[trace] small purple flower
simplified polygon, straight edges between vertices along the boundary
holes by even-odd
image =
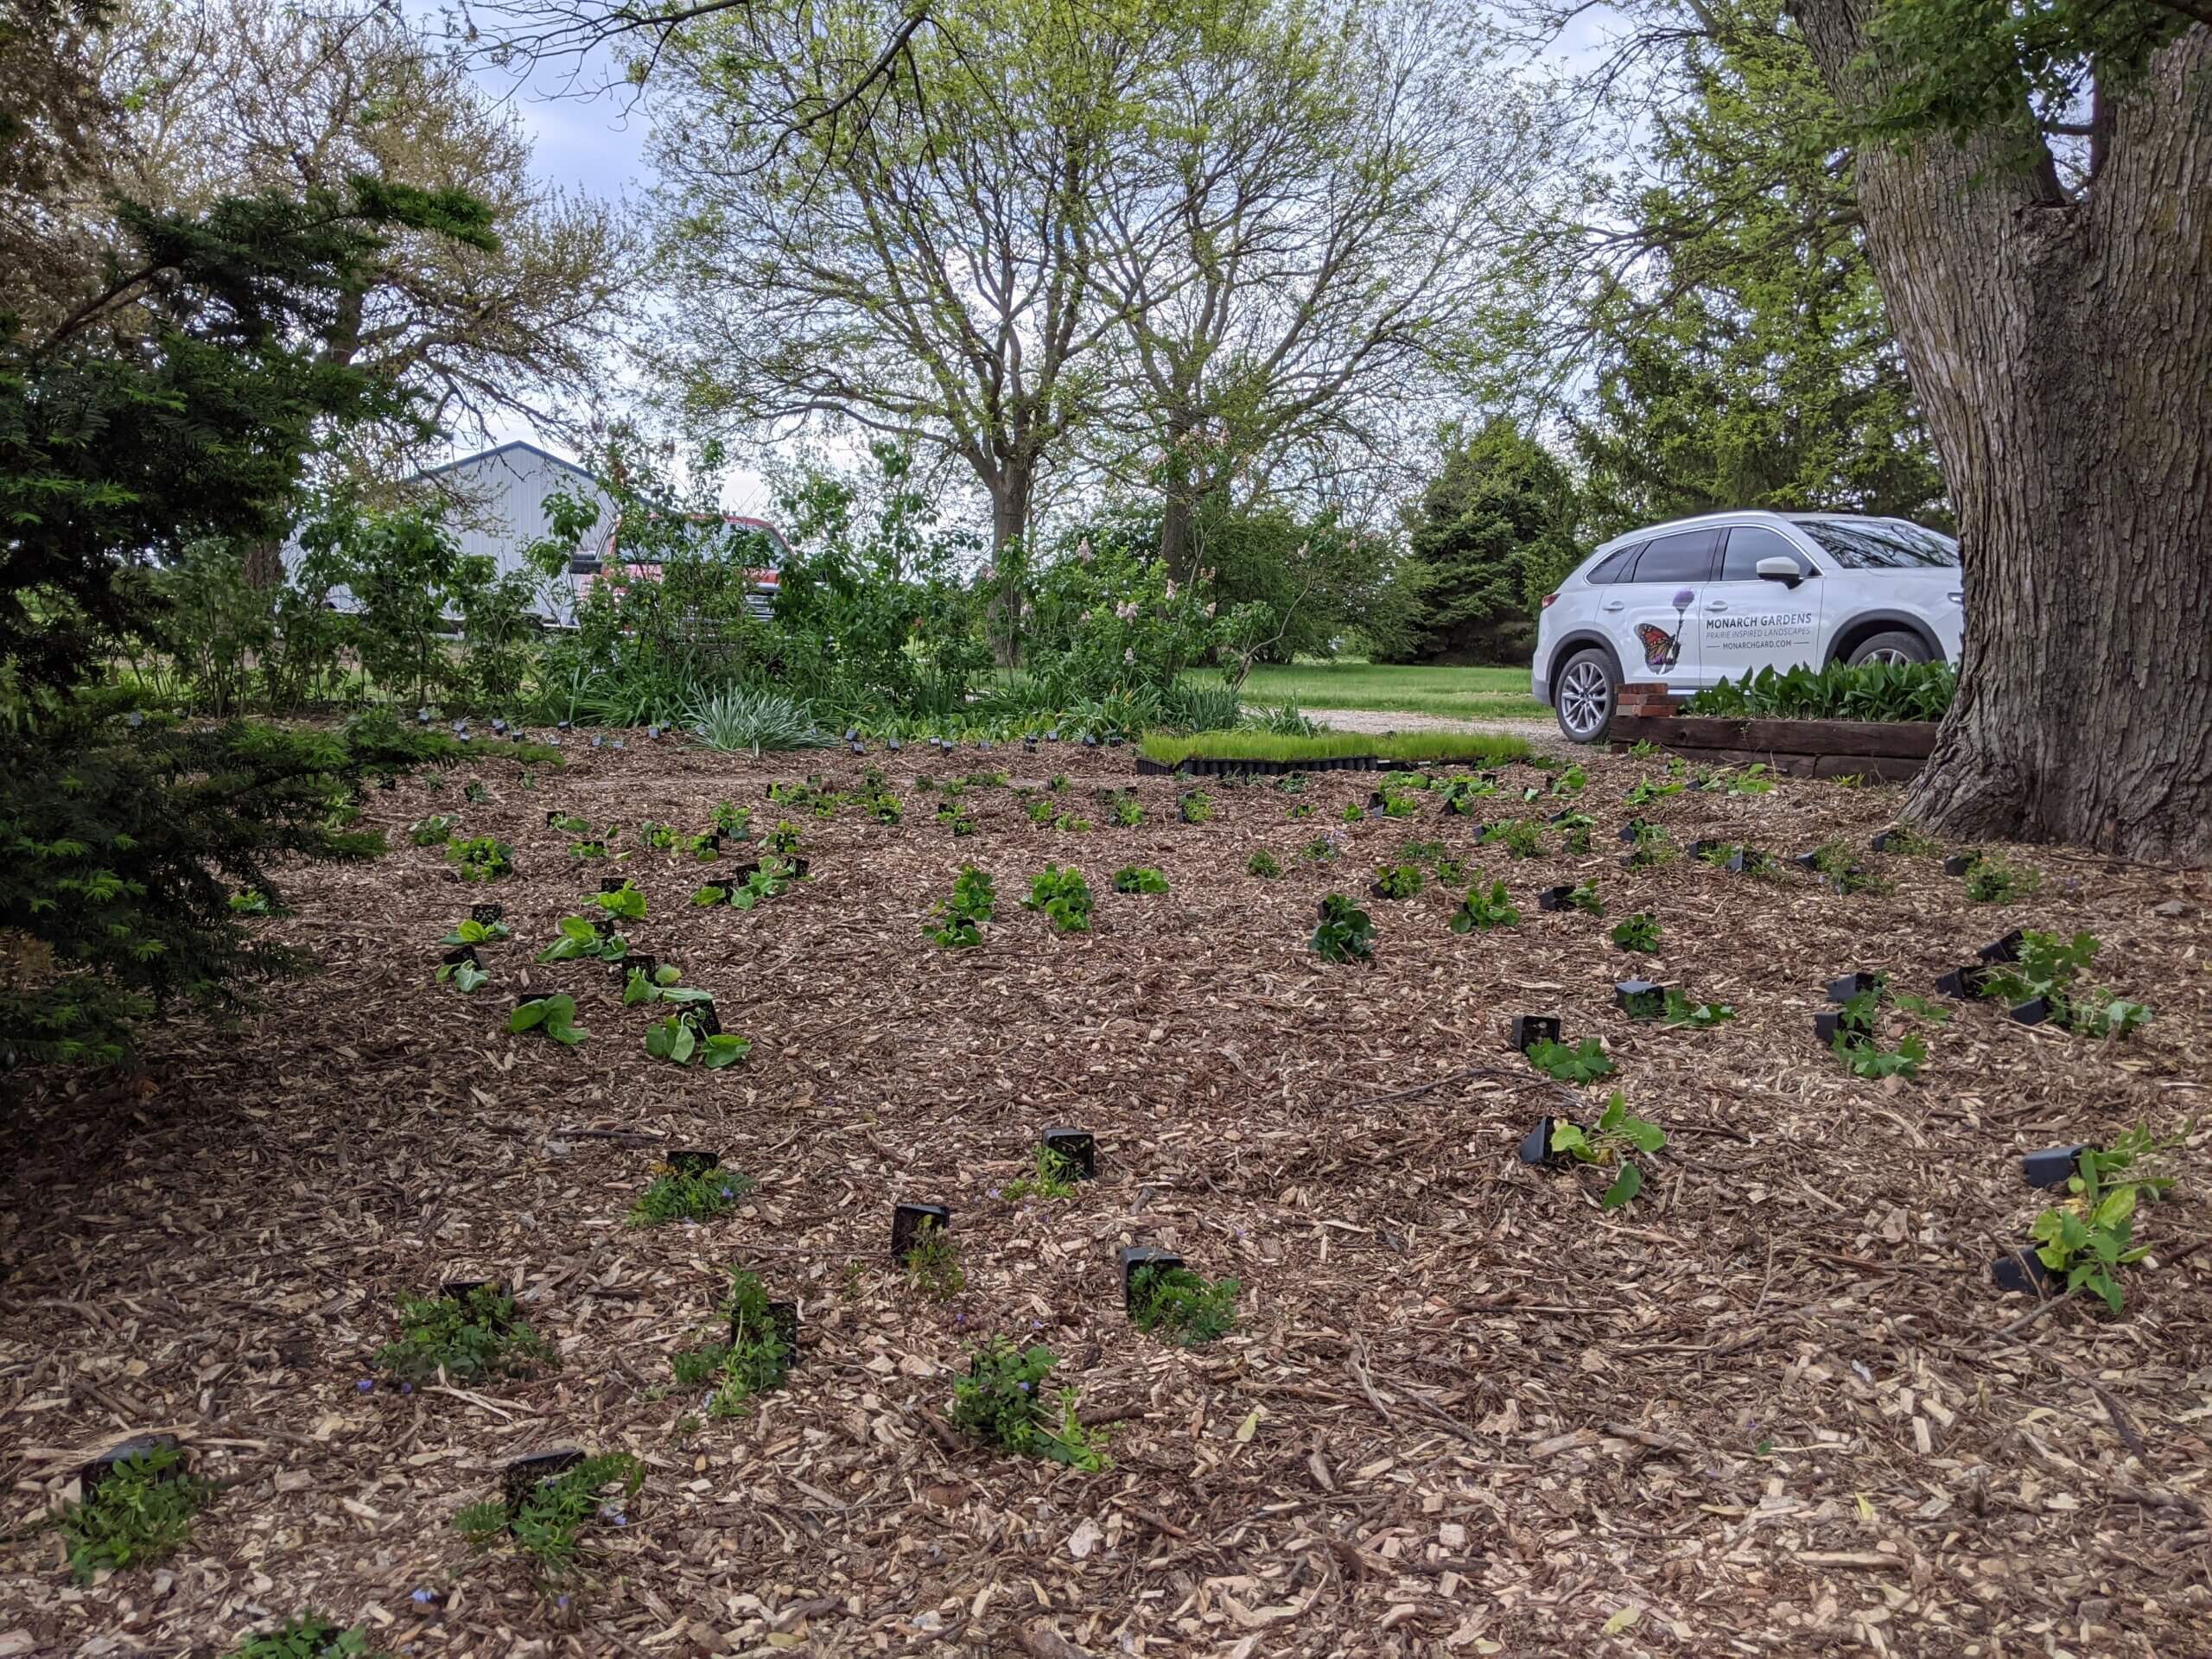
[[[998,1198],[1002,1195],[1000,1187],[994,1186],[988,1190],[988,1196],[995,1199]]]
[[[413,1390],[411,1383],[403,1383],[401,1390],[403,1395],[411,1395]]]
[[[568,1595],[563,1594],[556,1599],[556,1606],[564,1610],[569,1605],[569,1599]]]
[[[1688,588],[1677,589],[1673,597],[1671,602],[1674,607],[1680,611],[1686,609],[1694,600],[1694,591]]]
[[[1033,1319],[1031,1324],[1033,1330],[1040,1330],[1043,1328],[1041,1320]]]
[[[627,1522],[626,1515],[618,1514],[613,1517],[613,1522],[617,1528],[626,1527]]]
[[[429,1589],[418,1587],[412,1592],[411,1599],[416,1605],[429,1605],[435,1600],[435,1593]]]
[[[1026,1394],[1033,1391],[1033,1384],[1026,1380],[1019,1383],[1020,1389]]]
[[[734,1190],[730,1187],[726,1185],[721,1189],[721,1196],[726,1199],[734,1199]]]
[[[365,1393],[373,1390],[374,1383],[372,1379],[365,1377],[357,1382],[357,1390]]]

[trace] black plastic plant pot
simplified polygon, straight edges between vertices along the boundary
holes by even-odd
[[[894,1262],[902,1262],[918,1244],[921,1232],[929,1228],[950,1230],[952,1216],[950,1210],[944,1205],[901,1202],[894,1205],[891,1240],[891,1254]]]
[[[1900,836],[1901,831],[1891,830],[1877,833],[1870,840],[1869,846],[1871,850],[1885,853],[1891,850]]]
[[[1543,890],[1537,895],[1540,911],[1562,912],[1572,909],[1571,898],[1574,888],[1563,885]]]
[[[785,860],[785,867],[788,874],[792,879],[803,878],[808,874],[809,862],[805,858],[794,856]]]
[[[1517,1154],[1519,1160],[1525,1165],[1541,1166],[1572,1161],[1568,1154],[1552,1150],[1552,1138],[1560,1121],[1548,1115],[1539,1119],[1535,1126],[1518,1145]]]
[[[1701,860],[1709,853],[1727,843],[1719,839],[1697,839],[1689,843],[1687,850],[1690,858]]]
[[[2022,1173],[2027,1184],[2035,1188],[2063,1188],[2075,1173],[2080,1154],[2088,1148],[2088,1142],[2072,1145],[2050,1148],[2024,1154],[2021,1160]]]
[[[669,1153],[665,1160],[672,1170],[679,1174],[693,1176],[702,1174],[720,1166],[720,1154],[702,1149],[683,1149]]]
[[[80,1497],[88,1502],[97,1489],[120,1464],[161,1449],[179,1447],[180,1443],[174,1436],[156,1433],[128,1439],[81,1465],[79,1471]],[[182,1461],[172,1465],[160,1478],[173,1480],[183,1472]]]
[[[544,822],[548,828],[556,823],[565,814],[557,809],[549,809],[544,815]]]
[[[1944,874],[1952,876],[1963,876],[1968,874],[1980,861],[1980,854],[1967,854],[1947,857],[1942,866]]]
[[[1541,1041],[1560,1042],[1562,1034],[1562,1020],[1558,1015],[1517,1015],[1513,1018],[1510,1027],[1511,1045],[1513,1052],[1525,1053],[1529,1047]]]
[[[442,1281],[438,1287],[438,1294],[441,1298],[464,1302],[474,1294],[480,1290],[489,1291],[496,1300],[505,1300],[509,1294],[509,1288],[505,1280],[487,1279]]]
[[[1614,988],[1616,1007],[1635,1020],[1655,1018],[1664,1012],[1667,987],[1659,983],[1632,979],[1616,982]]]
[[[1839,1032],[1843,1029],[1840,1012],[1824,1012],[1815,1014],[1814,1019],[1816,1038],[1822,1046],[1832,1047]]]
[[[887,750],[892,753],[899,753],[901,747],[900,741],[896,738],[893,738],[887,741]]]
[[[1816,853],[1808,852],[1804,854],[1795,855],[1790,861],[1808,872],[1819,873],[1818,856]]]
[[[2010,1018],[2015,1022],[2028,1026],[2040,1025],[2050,1021],[2054,1018],[2056,1011],[2048,997],[2038,996],[2009,1009]]]
[[[1163,1272],[1181,1268],[1185,1265],[1183,1258],[1170,1251],[1153,1246],[1122,1246],[1118,1254],[1126,1309],[1132,1305],[1134,1277],[1141,1269],[1150,1268]]]
[[[720,831],[705,832],[700,839],[702,846],[719,853],[723,844],[723,836]]]
[[[1840,1004],[1848,1002],[1855,996],[1875,990],[1878,982],[1878,976],[1873,972],[1860,970],[1837,978],[1828,982],[1826,992],[1828,1000]]]
[[[1991,963],[2018,962],[2020,950],[2024,942],[2023,931],[2015,930],[2006,935],[1979,949],[1975,954],[1981,962]]]
[[[1618,838],[1623,842],[1632,843],[1637,841],[1641,831],[1654,827],[1646,821],[1640,818],[1631,818],[1620,828]]]
[[[1992,1264],[1992,1277],[2000,1290],[2026,1294],[2037,1294],[2050,1287],[2055,1280],[2035,1248],[2031,1246],[1998,1257]]]
[[[760,872],[760,863],[756,861],[738,866],[728,872],[727,883],[715,883],[710,885],[720,887],[729,887],[741,886]]]
[[[503,1496],[510,1515],[516,1514],[539,1486],[585,1460],[585,1453],[576,1448],[561,1448],[513,1460],[504,1467],[501,1478]]]
[[[1380,809],[1387,804],[1385,792],[1379,791],[1370,792],[1368,803],[1370,809]]]
[[[710,1037],[721,1034],[717,1012],[712,999],[684,1004],[683,1014],[700,1035]]]
[[[1983,983],[1988,978],[1991,969],[1984,965],[1964,966],[1939,976],[1935,982],[1936,988],[1941,994],[1963,999],[1979,995]]]
[[[504,917],[504,906],[498,903],[479,903],[470,906],[470,919],[480,925],[488,926],[500,922]]]
[[[471,966],[481,966],[474,946],[464,945],[443,952],[441,962],[446,966],[456,966],[465,963]]]
[[[601,893],[607,894],[619,893],[626,885],[629,885],[629,878],[626,876],[602,877],[600,886]]]
[[[1043,1148],[1075,1165],[1080,1172],[1079,1179],[1089,1180],[1096,1179],[1096,1150],[1095,1138],[1091,1132],[1069,1128],[1046,1128],[1041,1138]]]

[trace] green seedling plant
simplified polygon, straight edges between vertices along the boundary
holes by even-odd
[[[683,1067],[697,1063],[708,1071],[723,1070],[743,1060],[750,1052],[749,1040],[730,1033],[706,1033],[696,1012],[680,1010],[648,1027],[644,1039],[647,1056]]]
[[[800,856],[804,851],[800,833],[797,828],[787,821],[780,820],[765,839],[764,844],[767,852],[784,858]]]
[[[1571,763],[1551,778],[1548,792],[1554,796],[1580,793],[1587,785],[1587,774],[1579,763]]]
[[[506,843],[489,836],[448,842],[445,855],[464,882],[487,883],[512,872],[512,848]]]
[[[1896,855],[1923,857],[1940,855],[1943,850],[1943,843],[1909,825],[1891,825],[1885,831],[1885,843],[1884,850]]]
[[[1465,861],[1456,857],[1446,856],[1435,860],[1434,875],[1437,885],[1441,887],[1450,888],[1464,887],[1471,879]]]
[[[227,902],[229,909],[238,914],[265,916],[271,912],[270,904],[265,893],[257,888],[249,887],[229,896]]]
[[[489,982],[490,972],[476,963],[462,960],[451,963],[442,963],[435,972],[435,983],[450,985],[462,994],[473,994]]]
[[[487,1501],[466,1507],[455,1516],[454,1524],[473,1551],[483,1554],[505,1543],[531,1560],[542,1577],[551,1582],[564,1578],[575,1567],[586,1529],[620,1515],[620,1505],[640,1491],[647,1472],[642,1462],[623,1452],[591,1456],[531,1489],[512,1510],[503,1501]],[[622,1497],[613,1506],[601,1501],[602,1489],[619,1483]]]
[[[1420,803],[1414,795],[1403,790],[1387,787],[1381,791],[1382,798],[1381,810],[1385,817],[1400,818],[1414,816],[1420,810]]]
[[[1179,808],[1182,823],[1188,824],[1202,824],[1211,821],[1213,815],[1213,807],[1210,798],[1204,791],[1193,790],[1182,794],[1179,798]]]
[[[638,841],[642,848],[649,851],[673,851],[678,844],[679,832],[674,826],[647,819],[641,823],[637,832]]]
[[[1118,893],[1134,894],[1158,894],[1168,892],[1169,885],[1164,874],[1155,867],[1125,866],[1116,872],[1113,879],[1113,889]]]
[[[558,1367],[556,1355],[518,1315],[514,1298],[489,1285],[474,1287],[464,1296],[402,1297],[399,1310],[401,1335],[374,1355],[373,1367],[394,1381],[412,1383],[444,1380],[463,1383],[533,1376],[540,1367]]]
[[[441,944],[449,947],[485,945],[505,940],[511,937],[511,930],[505,921],[479,922],[472,918],[463,919],[438,941]]]
[[[1664,1004],[1663,1022],[1669,1027],[1708,1029],[1735,1018],[1735,1011],[1732,1006],[1725,1003],[1703,1000],[1694,1001],[1680,988],[1671,987],[1667,989]]]
[[[591,895],[588,902],[610,917],[624,920],[642,920],[647,914],[647,897],[626,878],[620,887],[613,892],[602,892]]]
[[[1024,813],[1033,823],[1041,827],[1052,823],[1058,814],[1058,810],[1055,803],[1046,798],[1039,796],[1028,798],[1023,804]]]
[[[463,788],[464,801],[471,804],[480,804],[488,803],[490,798],[486,785],[480,779],[472,779]]]
[[[925,1294],[941,1304],[951,1300],[964,1287],[965,1279],[958,1243],[950,1231],[929,1218],[924,1220],[914,1235],[914,1242],[902,1260],[911,1282]]]
[[[976,826],[971,817],[952,800],[946,800],[939,804],[934,816],[936,823],[948,827],[955,838],[972,836],[976,831]]]
[[[1371,961],[1374,952],[1374,934],[1370,917],[1344,895],[1331,893],[1320,900],[1320,919],[1311,938],[1311,949],[1325,962]]]
[[[1248,873],[1256,877],[1271,880],[1281,877],[1283,867],[1268,851],[1262,849],[1255,852],[1248,861],[1246,868]]]
[[[1469,887],[1461,903],[1450,919],[1452,932],[1462,934],[1476,931],[1486,932],[1497,928],[1516,926],[1521,918],[1520,912],[1510,902],[1504,882],[1494,880],[1486,890],[1478,883]]]
[[[564,1046],[578,1046],[588,1039],[588,1032],[575,1024],[575,1009],[573,998],[565,994],[556,994],[522,1002],[509,1017],[506,1029],[516,1035],[536,1029]]]
[[[629,945],[625,937],[613,932],[602,933],[594,918],[582,915],[563,916],[556,925],[558,938],[537,955],[538,963],[553,963],[587,959],[616,962],[629,955]]]
[[[1072,833],[1088,833],[1093,827],[1090,821],[1079,816],[1071,814],[1061,814],[1052,819],[1052,826],[1058,831]]]
[[[1340,815],[1344,822],[1350,823],[1363,822],[1366,816],[1365,810],[1355,802],[1347,802]]]
[[[1575,1047],[1544,1039],[1529,1045],[1524,1052],[1534,1069],[1556,1081],[1581,1085],[1610,1076],[1617,1069],[1597,1039],[1585,1039]]]
[[[1595,879],[1580,882],[1570,892],[1566,902],[1569,911],[1603,918],[1604,908]]]
[[[1064,870],[1049,861],[1042,872],[1033,879],[1028,897],[1021,901],[1024,908],[1042,912],[1058,934],[1090,931],[1093,899],[1090,890],[1080,871],[1071,866]]]
[[[2122,1311],[2125,1299],[2117,1272],[2149,1255],[2149,1249],[2133,1243],[2133,1222],[2141,1201],[2163,1196],[2173,1185],[2172,1179],[2160,1172],[2157,1162],[2175,1143],[2157,1141],[2145,1124],[2122,1135],[2104,1149],[2083,1147],[2067,1184],[2068,1198],[2042,1212],[2030,1227],[2042,1265],[2070,1292],[2085,1288],[2098,1295],[2114,1315]]]
[[[1112,822],[1118,827],[1139,827],[1146,821],[1141,799],[1132,791],[1117,791],[1113,798],[1111,810]]]
[[[1213,1341],[1234,1329],[1240,1282],[1232,1277],[1212,1281],[1185,1268],[1141,1267],[1130,1277],[1129,1318],[1138,1328],[1181,1346],[1192,1347]]]
[[[1071,1389],[1060,1389],[1056,1402],[1046,1400],[1047,1381],[1058,1361],[1043,1344],[1020,1350],[1005,1338],[996,1338],[971,1352],[969,1374],[957,1382],[950,1416],[954,1427],[1019,1455],[1040,1458],[1089,1472],[1102,1472],[1109,1463],[1077,1420],[1077,1393]]]
[[[1662,781],[1646,776],[1640,778],[1624,796],[1625,803],[1633,807],[1640,807],[1681,792],[1686,785],[1679,779]]]
[[[1445,781],[1439,789],[1443,812],[1451,816],[1474,816],[1478,810],[1475,804],[1480,799],[1496,795],[1498,791],[1496,785],[1486,779],[1466,777],[1454,777]]]
[[[341,1627],[327,1617],[308,1611],[289,1621],[277,1630],[251,1637],[224,1656],[224,1659],[389,1659],[384,1650],[370,1648],[368,1637],[359,1627]]]
[[[2024,929],[2018,962],[1995,963],[1981,980],[1980,995],[2016,1004],[2040,997],[2049,1001],[2052,1020],[2065,1029],[2095,1037],[2121,1037],[2150,1020],[2152,1012],[2141,1003],[2119,997],[2109,990],[2080,982],[2101,948],[2094,934],[2079,931],[2069,940],[2050,932]]]
[[[1414,897],[1421,892],[1423,883],[1422,872],[1417,864],[1408,862],[1378,867],[1373,888],[1376,897],[1387,899],[1402,899]]]
[[[1507,819],[1489,826],[1481,839],[1484,844],[1501,846],[1516,859],[1537,856],[1541,851],[1539,833],[1534,823],[1524,819]]]
[[[1874,988],[1854,995],[1840,1008],[1831,1049],[1855,1076],[1877,1080],[1894,1076],[1911,1080],[1929,1058],[1924,1040],[1916,1033],[1905,1032],[1894,1048],[1883,1048],[1880,1040],[1880,1010],[1886,994],[1886,984],[1878,982]]]
[[[1890,883],[1855,866],[1856,855],[1849,844],[1840,840],[1831,840],[1815,849],[1811,855],[1815,870],[1826,880],[1828,886],[1839,894],[1888,892]]]
[[[712,821],[715,830],[727,840],[744,841],[750,838],[751,809],[725,799],[717,804],[712,812]]]
[[[1596,821],[1588,814],[1576,811],[1559,819],[1555,826],[1562,832],[1562,852],[1575,855],[1588,855],[1592,850],[1591,834]]]
[[[1964,889],[1967,898],[1972,902],[1997,905],[2012,904],[2031,896],[2041,889],[2042,877],[2038,871],[2012,865],[1993,855],[1980,858],[1966,874]]]
[[[1615,1090],[1593,1128],[1587,1130],[1568,1122],[1554,1122],[1549,1150],[1571,1155],[1578,1162],[1616,1169],[1615,1179],[1601,1198],[1602,1208],[1609,1211],[1630,1203],[1643,1189],[1643,1175],[1632,1154],[1654,1154],[1666,1145],[1666,1137],[1656,1124],[1628,1113],[1622,1093]]]
[[[756,1183],[739,1171],[718,1166],[698,1169],[662,1165],[626,1214],[626,1224],[635,1229],[675,1223],[711,1221],[733,1210]]]
[[[194,1516],[213,1497],[214,1483],[183,1471],[183,1449],[173,1445],[157,1445],[114,1464],[87,1500],[67,1505],[58,1516],[72,1573],[79,1583],[90,1583],[101,1570],[118,1571],[156,1561],[169,1555],[188,1541]]]
[[[1446,856],[1446,848],[1445,842],[1408,836],[1402,844],[1399,855],[1402,860],[1424,865],[1435,863]]]
[[[461,820],[453,815],[433,815],[416,821],[408,826],[407,833],[411,842],[417,847],[441,846],[449,842]]]
[[[713,833],[702,832],[680,837],[677,851],[695,861],[710,861],[719,859],[721,853]]]
[[[949,899],[938,902],[932,912],[934,920],[923,923],[924,931],[939,947],[951,949],[976,947],[982,943],[982,927],[995,915],[995,891],[992,877],[971,864],[963,864]]]
[[[658,964],[650,976],[640,969],[632,969],[626,973],[621,1001],[624,1007],[645,1006],[660,1002],[679,1003],[712,999],[708,992],[680,987],[681,970],[671,963]]]
[[[676,1385],[687,1389],[708,1389],[703,1408],[709,1418],[725,1419],[743,1415],[753,1395],[779,1389],[786,1379],[793,1356],[771,1313],[765,1286],[754,1273],[733,1268],[731,1291],[720,1311],[727,1321],[728,1338],[673,1354],[671,1363]]]
[[[864,806],[869,816],[878,823],[887,825],[896,825],[903,820],[903,808],[898,798],[887,790],[878,789],[864,798]]]
[[[1002,1196],[1010,1202],[1033,1198],[1046,1201],[1063,1201],[1075,1198],[1083,1171],[1080,1163],[1049,1147],[1039,1147],[1033,1173],[1008,1182],[1002,1190]]]
[[[1666,831],[1661,825],[1644,823],[1637,827],[1626,868],[1637,870],[1656,868],[1669,861],[1674,855]]]
[[[1640,912],[1622,919],[1611,931],[1611,938],[1617,947],[1628,951],[1646,954],[1655,954],[1660,948],[1662,929],[1655,916],[1648,912]]]
[[[1294,804],[1286,810],[1287,820],[1294,821],[1312,818],[1314,812],[1314,805],[1310,802],[1300,802]]]
[[[1755,763],[1729,776],[1726,792],[1732,796],[1756,796],[1771,792],[1776,785],[1764,763]]]
[[[1325,836],[1315,838],[1301,849],[1299,857],[1300,861],[1309,865],[1317,866],[1332,861],[1338,855],[1338,849],[1336,842],[1331,837]]]

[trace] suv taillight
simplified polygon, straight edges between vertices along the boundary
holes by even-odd
[[[1540,609],[1548,608],[1553,604],[1558,596],[1557,591],[1542,595],[1540,603]]]

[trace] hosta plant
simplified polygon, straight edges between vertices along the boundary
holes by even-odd
[[[1736,1013],[1732,1006],[1725,1003],[1702,1000],[1693,1001],[1681,988],[1670,987],[1666,990],[1663,1019],[1665,1025],[1698,1029],[1710,1028],[1733,1018]]]
[[[1451,918],[1450,926],[1456,934],[1517,925],[1521,913],[1510,903],[1504,882],[1494,880],[1486,891],[1479,883],[1469,887],[1461,903]]]
[[[511,937],[511,930],[505,921],[480,922],[472,918],[462,920],[438,942],[448,947],[475,946],[503,941]]]
[[[491,974],[476,962],[464,957],[456,961],[441,963],[435,972],[435,982],[448,985],[464,994],[473,994],[488,982]]]
[[[1057,933],[1090,931],[1093,897],[1081,872],[1071,866],[1065,870],[1049,861],[1042,872],[1033,879],[1028,897],[1022,901],[1023,907],[1044,913]]]
[[[589,902],[607,916],[622,920],[637,920],[645,918],[647,913],[646,896],[626,878],[620,887],[613,892],[601,892],[591,896]]]
[[[628,941],[619,933],[602,933],[593,918],[581,915],[563,916],[556,925],[559,938],[538,954],[537,962],[550,963],[584,959],[619,961],[629,954]]]
[[[573,998],[563,993],[524,1001],[509,1017],[507,1029],[512,1034],[536,1030],[566,1046],[578,1046],[587,1039],[589,1033],[575,1024],[575,1009]]]
[[[709,1071],[724,1069],[746,1058],[751,1046],[746,1039],[731,1033],[706,1032],[697,1014],[690,1009],[681,1008],[646,1028],[644,1047],[649,1057],[682,1066],[698,1064]]]
[[[1666,1145],[1666,1137],[1656,1125],[1627,1112],[1622,1094],[1615,1090],[1594,1127],[1588,1129],[1562,1121],[1554,1124],[1549,1150],[1572,1156],[1576,1161],[1615,1169],[1615,1178],[1601,1199],[1603,1207],[1609,1211],[1626,1205],[1642,1190],[1644,1177],[1632,1154],[1654,1154]]]

